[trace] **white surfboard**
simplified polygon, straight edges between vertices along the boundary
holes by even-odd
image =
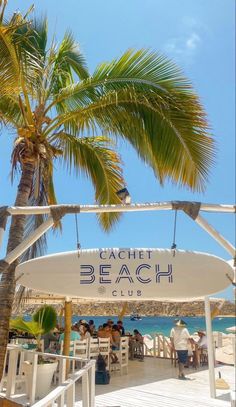
[[[115,248],[111,249],[94,249],[77,251],[54,254],[34,259],[20,264],[16,270],[16,277],[19,283],[25,286],[39,291],[73,297],[118,301],[137,300],[191,300],[214,294],[226,288],[230,283],[228,276],[233,279],[233,269],[227,262],[220,258],[209,254],[187,251],[177,250],[174,256],[172,251],[168,249],[128,248]]]

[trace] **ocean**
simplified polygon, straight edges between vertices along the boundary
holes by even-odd
[[[148,316],[143,316],[142,320],[136,321],[131,321],[129,317],[123,317],[123,323],[125,330],[132,333],[134,329],[138,329],[142,334],[147,334],[151,335],[155,333],[162,333],[166,336],[169,336],[175,317]],[[235,318],[233,317],[226,317],[217,317],[213,319],[212,324],[213,331],[219,331],[227,334],[226,328],[236,325]],[[183,317],[182,319],[187,323],[187,327],[191,335],[198,330],[206,330],[205,317]],[[92,317],[84,316],[73,316],[73,324],[81,319],[88,321],[93,318],[96,328],[97,328],[109,319],[113,320],[115,324],[118,318],[114,316],[90,316]]]

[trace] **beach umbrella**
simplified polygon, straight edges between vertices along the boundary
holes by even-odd
[[[220,348],[216,348],[215,353],[215,357],[216,361],[221,363],[230,365],[234,365],[234,350],[232,344],[229,344],[225,346]]]
[[[226,328],[226,331],[232,333],[236,333],[236,326],[234,326]]]

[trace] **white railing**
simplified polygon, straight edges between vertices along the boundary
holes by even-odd
[[[167,358],[172,359],[172,352],[170,344],[170,342],[164,335],[160,333],[156,333],[154,337],[153,355],[154,357],[163,358]]]
[[[7,349],[6,360],[7,370],[7,374],[4,375],[0,384],[0,391],[4,391],[6,397],[10,398],[18,393],[19,386],[23,384],[27,390],[24,397],[28,398],[30,406],[52,406],[52,405],[56,399],[59,407],[66,406],[71,407],[75,405],[75,400],[76,394],[75,389],[75,385],[78,380],[82,378],[82,407],[94,407],[95,399],[95,361],[93,360],[82,359],[78,357],[70,357],[62,355],[38,352],[22,349],[22,347],[18,345],[9,345]],[[35,396],[37,379],[38,361],[38,356],[57,360],[59,363],[57,376],[58,382],[58,386],[42,399],[35,403]],[[73,372],[66,381],[66,361],[74,361],[80,364],[81,368]],[[30,387],[27,382],[27,378],[23,373],[23,365],[26,360],[31,361],[31,374]]]
[[[72,407],[75,406],[76,389],[75,385],[78,380],[82,378],[82,407],[95,407],[95,361],[91,360],[84,367],[77,371],[66,380],[58,386],[46,396],[42,399],[31,406],[34,407],[48,407],[52,406],[56,402],[59,407],[62,406]],[[79,358],[74,358],[77,360]]]

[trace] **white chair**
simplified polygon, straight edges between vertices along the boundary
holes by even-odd
[[[99,346],[99,353],[103,356],[105,360],[107,365],[107,369],[110,370],[110,354],[111,350],[110,343],[110,338],[98,338]]]
[[[88,359],[88,355],[89,343],[88,339],[83,339],[85,340],[76,340],[74,343],[75,349],[74,347],[75,355],[76,356],[77,356],[84,359]]]
[[[96,359],[99,353],[99,342],[97,338],[90,338],[89,341],[88,354],[88,358],[91,359]]]
[[[120,348],[119,350],[111,351],[117,356],[118,360],[116,363],[112,364],[111,365],[111,371],[115,371],[119,370],[121,376],[123,373],[124,368],[126,372],[127,375],[128,373],[128,364],[129,344],[129,338],[127,337],[121,337],[120,340]]]
[[[20,389],[23,384],[25,391],[27,386],[27,381],[26,377],[23,372],[22,366],[25,359],[26,353],[21,351],[21,347],[16,345],[9,348],[6,353],[5,358],[4,364],[3,375],[2,379],[0,383],[0,393],[5,387],[7,396],[10,397],[15,392],[15,388]],[[8,368],[8,370],[6,374],[6,364]]]
[[[74,354],[75,356],[80,358],[81,359],[88,359],[89,355],[89,343],[88,339],[83,339],[85,340],[76,340],[74,343]],[[80,367],[82,364],[83,363],[80,363]],[[77,365],[77,362],[76,363]]]

